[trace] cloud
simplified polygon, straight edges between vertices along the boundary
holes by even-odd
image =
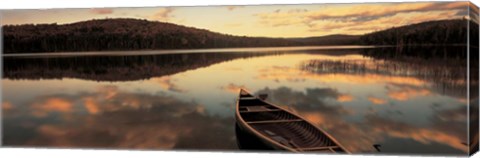
[[[162,8],[157,11],[151,18],[155,20],[162,21],[169,21],[173,16],[174,15],[170,15],[174,12],[175,9],[170,7],[165,7],[167,8]]]
[[[36,117],[43,118],[53,114],[59,114],[63,116],[67,116],[74,113],[85,111],[91,114],[100,114],[106,112],[116,111],[122,109],[138,109],[149,108],[156,99],[162,99],[151,96],[140,96],[127,94],[121,91],[115,86],[105,85],[107,86],[99,86],[94,93],[81,93],[77,95],[58,95],[40,96],[33,101],[24,108],[15,110],[16,114],[20,112],[24,112]],[[163,101],[168,102],[169,100],[163,97]],[[9,103],[3,105],[10,106]]]
[[[373,97],[368,97],[367,99],[374,104],[378,105],[383,104],[387,103],[386,102],[384,99]]]
[[[344,94],[337,96],[337,101],[342,102],[349,102],[353,100],[354,98],[352,95]]]
[[[313,13],[308,16],[310,19],[317,20],[322,20],[355,21],[359,22],[362,21],[370,21],[378,19],[384,17],[388,17],[396,15],[401,13],[418,12],[426,12],[435,11],[450,10],[465,9],[468,3],[464,2],[454,2],[450,3],[436,2],[430,3],[397,3],[390,5],[374,5],[360,5],[342,8],[336,12],[329,12],[324,10],[320,12]]]
[[[349,114],[349,111],[338,105],[326,102],[326,100],[333,99],[335,100],[340,97],[345,95],[339,93],[336,89],[328,88],[309,88],[305,90],[307,92],[301,92],[295,91],[287,87],[282,87],[275,89],[270,89],[267,87],[256,92],[255,94],[268,94],[267,101],[274,103],[278,103],[277,105],[281,106],[290,107],[295,107],[296,110],[308,111],[309,110],[320,109],[325,112],[334,115],[342,115]],[[349,99],[347,96],[347,100]]]
[[[454,15],[463,16],[467,16],[469,14],[469,10],[460,10]]]
[[[181,88],[176,84],[174,83],[175,81],[176,80],[168,76],[165,77],[154,78],[150,79],[155,82],[160,84],[161,87],[165,89],[173,92],[182,93],[186,92],[187,91]]]
[[[388,86],[387,85],[388,95],[389,97],[396,100],[401,101],[405,101],[415,97],[432,95],[432,92],[429,90],[425,88],[415,88],[415,87],[400,85],[392,84]]]
[[[109,86],[102,86],[97,89],[101,97],[103,97],[105,99],[110,99],[114,97],[118,94],[118,88],[115,86],[107,85]]]
[[[386,17],[386,16],[381,17],[367,21],[355,20],[306,20],[305,23],[308,27],[307,31],[314,32],[345,32],[349,34],[362,34],[380,30],[412,24],[428,21],[435,20],[439,20],[461,18],[461,16],[455,14],[458,12],[455,10],[446,10],[444,11],[431,11],[427,13],[421,12],[411,12],[401,13]]]
[[[73,104],[70,100],[66,98],[56,97],[49,97],[51,98],[46,98],[43,100],[39,101],[35,103],[31,106],[33,115],[39,117],[44,117],[48,115],[49,113],[54,112],[64,113],[68,113],[72,111]]]
[[[236,93],[234,94],[239,93],[240,89],[245,89],[247,88],[243,85],[238,85],[231,83],[226,86],[219,87],[222,89],[228,92],[234,93]]]
[[[163,94],[133,93],[121,90],[113,86],[97,87],[97,91],[68,95],[54,95],[37,98],[40,104],[52,99],[56,102],[69,101],[77,104],[72,104],[71,110],[58,110],[64,108],[52,108],[59,112],[63,111],[67,114],[75,112],[71,117],[74,122],[64,122],[58,123],[45,118],[42,123],[29,122],[30,126],[24,126],[25,123],[14,119],[4,118],[4,124],[14,128],[5,128],[3,133],[6,138],[3,143],[10,146],[25,146],[89,148],[139,149],[226,150],[232,150],[236,149],[233,126],[235,122],[233,117],[220,117],[209,115],[204,106]],[[348,149],[353,152],[374,152],[372,144],[381,143],[392,138],[411,140],[425,148],[430,148],[435,143],[465,152],[469,149],[461,143],[466,141],[466,106],[455,108],[435,111],[433,116],[427,116],[428,123],[417,126],[413,123],[403,122],[371,113],[355,113],[354,109],[346,108],[342,105],[328,100],[337,98],[342,95],[337,90],[329,88],[309,88],[299,91],[284,87],[273,89],[265,88],[254,93],[256,94],[265,93],[270,96],[266,100],[283,106],[287,105],[294,111],[329,133]],[[30,105],[25,108],[22,117],[28,120],[38,119],[30,113],[35,107]],[[92,111],[96,111],[94,116],[82,113],[83,107],[88,109],[87,100],[91,100],[95,107]],[[361,118],[351,122],[346,118],[354,114]],[[22,135],[15,134],[20,126],[22,130],[30,131]],[[109,91],[116,91],[111,98],[105,97]],[[441,154],[448,151],[436,150],[434,154]],[[54,117],[54,113],[47,113],[49,119]],[[402,150],[408,151],[409,147],[402,147]]]
[[[100,109],[99,108],[99,104],[98,106],[94,98],[92,97],[86,97],[84,103],[85,107],[90,114],[95,114],[99,113]]]
[[[285,12],[280,12],[280,10],[277,10],[272,13],[261,13],[255,14],[253,15],[259,18],[259,22],[261,25],[273,27],[287,26],[294,25],[302,25],[306,19],[306,13],[296,12],[289,13]]]
[[[94,9],[90,9],[90,13],[97,14],[111,14],[113,13],[113,9],[103,8],[92,8]]]
[[[335,5],[316,10],[295,9],[283,12],[277,11],[266,13],[255,14],[259,19],[259,24],[271,27],[298,26],[311,32],[329,32],[333,31],[342,32],[349,32],[349,34],[358,34],[375,31],[371,29],[385,29],[390,27],[415,23],[431,20],[447,19],[452,18],[460,18],[455,14],[461,10],[465,10],[469,2],[433,2],[431,3],[402,3],[380,4],[337,5]],[[389,18],[395,18],[397,21],[390,21]]]
[[[14,108],[14,106],[9,102],[3,101],[2,104],[2,110],[10,110]]]
[[[374,144],[383,143],[394,138],[399,138],[405,140],[411,140],[416,144],[429,148],[435,143],[445,146],[449,149],[458,149],[461,153],[468,150],[467,146],[462,144],[466,139],[466,119],[465,106],[452,109],[438,110],[431,116],[425,116],[429,122],[418,127],[413,123],[400,121],[386,117],[380,117],[377,112],[369,113],[359,113],[346,111],[342,105],[336,105],[326,100],[335,98],[341,95],[332,89],[326,88],[320,88],[306,89],[305,92],[301,91],[295,91],[289,88],[281,87],[282,88],[272,89],[267,88],[257,91],[256,94],[263,93],[269,94],[268,101],[280,105],[285,105],[292,111],[294,111],[324,130],[335,138],[350,151],[355,152],[376,152],[372,145]],[[400,147],[406,152],[414,153],[419,150],[401,146],[402,143],[391,143],[391,148]],[[350,121],[344,117],[352,114],[359,115],[355,121]],[[450,152],[441,150],[430,154],[440,154]],[[383,152],[390,153],[388,151]]]
[[[43,125],[39,127],[38,128],[37,130],[41,133],[43,133],[50,136],[55,137],[61,137],[67,134],[68,133],[64,130],[63,130],[60,128],[50,125]]]
[[[419,127],[405,123],[397,121],[392,120],[387,118],[382,118],[376,115],[369,115],[365,116],[367,124],[372,127],[371,129],[372,133],[383,133],[393,137],[407,139],[412,139],[420,143],[425,144],[430,144],[434,142],[449,146],[451,147],[465,152],[468,151],[468,147],[461,142],[466,142],[466,135],[465,130],[467,129],[465,125],[460,124],[466,124],[466,114],[463,108],[455,108],[457,109],[445,110],[436,112],[434,116],[431,117],[432,121],[429,126],[423,126]],[[448,118],[440,119],[440,117],[446,114],[451,114],[453,113],[458,113],[458,115],[462,116],[462,119],[452,118],[453,119]],[[453,124],[456,127],[452,127]]]
[[[123,91],[113,86],[100,86],[97,91],[66,95],[56,95],[44,96],[34,101],[40,103],[30,105],[23,108],[21,118],[27,118],[29,126],[23,127],[24,122],[18,122],[4,118],[4,123],[12,127],[2,133],[10,139],[3,141],[4,145],[21,146],[61,147],[78,148],[152,149],[204,149],[217,150],[228,149],[232,150],[237,148],[235,143],[233,127],[235,122],[233,117],[226,117],[210,116],[203,105],[178,99],[164,94],[134,93]],[[70,119],[58,119],[50,120],[57,115],[50,113],[45,113],[45,122],[39,123],[30,120],[41,120],[30,112],[44,109],[49,109],[69,116]],[[24,130],[29,131],[27,135],[14,134],[19,126]],[[112,91],[116,91],[112,97],[106,98]],[[84,110],[95,115],[84,114]]]
[[[272,67],[260,69],[259,74],[255,77],[256,79],[269,80],[273,80],[279,82],[285,80],[289,82],[302,82],[306,79],[311,78],[315,78],[316,74],[306,73],[304,72],[295,68],[278,66],[272,66]]]

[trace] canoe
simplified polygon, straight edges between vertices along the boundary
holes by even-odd
[[[331,136],[323,130],[315,126],[310,122],[303,118],[280,107],[270,103],[253,95],[242,88],[237,100],[235,114],[236,122],[240,129],[251,134],[260,140],[264,144],[269,146],[275,150],[281,150],[295,152],[316,152],[339,153],[350,153]]]

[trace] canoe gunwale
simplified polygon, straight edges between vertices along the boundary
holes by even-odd
[[[309,121],[300,116],[272,103],[270,103],[255,96],[251,93],[244,89],[240,89],[240,94],[236,100],[236,107],[235,111],[236,119],[239,124],[245,128],[247,128],[250,132],[256,136],[261,138],[271,144],[274,145],[274,148],[278,148],[286,150],[293,152],[300,152],[304,150],[308,150],[310,148],[295,148],[289,147],[279,143],[279,142],[272,140],[272,138],[266,136],[255,129],[249,124],[251,123],[255,124],[255,122],[249,122],[245,121],[241,115],[241,113],[239,109],[240,105],[240,101],[242,97],[242,91],[249,94],[250,95],[254,97],[249,97],[249,99],[251,99],[255,98],[264,103],[279,109],[282,111],[286,112],[298,118],[314,127],[314,128],[322,133],[336,145],[337,147],[342,149],[345,153],[350,154],[350,152],[343,147],[340,143],[329,134],[320,128],[319,128]],[[264,111],[267,112],[269,111]]]

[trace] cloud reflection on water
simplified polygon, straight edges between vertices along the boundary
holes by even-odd
[[[24,121],[19,124],[29,122],[39,116],[46,117],[58,117],[56,113],[70,117],[59,123],[43,123],[32,126],[30,130],[35,131],[31,139],[15,143],[31,146],[62,147],[113,148],[156,149],[170,149],[174,148],[185,149],[197,149],[200,144],[203,148],[212,150],[233,149],[237,146],[231,146],[235,140],[232,136],[232,128],[233,118],[223,118],[215,116],[210,116],[204,113],[204,106],[191,102],[185,102],[164,94],[148,94],[124,92],[113,86],[100,86],[95,93],[81,93],[69,96],[65,95],[40,96],[37,101],[15,115],[5,110],[5,124],[10,126],[13,122],[7,120],[21,117]],[[7,131],[4,136],[10,137],[12,131]],[[15,145],[6,138],[5,143],[11,145]],[[57,119],[64,119],[63,116]],[[224,143],[229,141],[232,143]]]
[[[341,143],[354,152],[370,152],[374,151],[371,145],[381,143],[390,137],[415,140],[418,143],[424,144],[439,143],[467,153],[468,147],[461,143],[466,142],[465,124],[466,120],[465,106],[453,109],[441,110],[429,117],[430,123],[424,126],[418,126],[411,124],[397,121],[387,117],[380,116],[378,111],[361,115],[362,119],[354,121],[348,121],[342,118],[352,115],[358,115],[354,112],[350,113],[340,104],[336,104],[328,103],[328,98],[338,95],[332,89],[310,89],[305,92],[297,92],[285,87],[275,89],[264,89],[257,92],[269,94],[268,101],[287,107],[303,116],[310,121],[323,128],[340,141]],[[324,92],[322,94],[314,92]],[[456,126],[454,129],[451,125]]]

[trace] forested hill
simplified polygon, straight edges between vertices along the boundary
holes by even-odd
[[[63,25],[51,24],[4,26],[4,53],[38,52],[80,51],[124,50],[159,49],[171,49],[208,48],[241,47],[274,46],[284,46],[297,45],[294,42],[282,39],[254,38],[234,36],[211,32],[211,31],[182,26],[174,24],[161,22],[154,22],[145,20],[129,19],[105,19],[101,20],[93,20]]]
[[[350,35],[333,35],[317,37],[295,38],[274,38],[256,37],[236,36],[212,32],[208,30],[189,27],[168,23],[134,19],[103,19],[101,20],[92,20],[62,25],[54,24],[42,24],[8,25],[2,26],[3,31],[4,53],[62,52],[89,51],[126,50],[182,49],[215,48],[252,47],[302,46],[323,45],[355,45],[359,44],[370,45],[407,45],[430,44],[462,44],[466,43],[467,26],[466,20],[451,20],[433,21],[399,27],[371,33],[362,36]],[[478,33],[478,23],[471,23],[471,34]],[[476,41],[478,46],[478,37]]]
[[[300,41],[282,38],[272,38],[256,37],[236,36],[212,32],[204,29],[200,29],[168,23],[134,19],[103,19],[101,20],[92,20],[63,25],[49,24],[9,25],[3,26],[4,34],[4,53],[11,53],[51,52],[80,51],[124,50],[167,49],[182,49],[205,48],[260,47],[287,46],[315,45],[323,45],[315,40],[304,41]],[[329,40],[321,37],[319,39],[325,41]],[[347,42],[349,45],[353,42]],[[324,45],[330,43],[326,42]]]
[[[371,45],[395,45],[399,46],[416,45],[435,45],[458,44],[466,44],[468,31],[467,30],[467,21],[470,22],[470,34],[474,35],[479,33],[478,24],[468,20],[464,19],[457,19],[455,20],[445,20],[424,22],[416,24],[409,25],[393,28],[371,33],[364,35],[360,38],[362,44]],[[478,38],[476,44],[478,47]],[[475,43],[475,41],[470,42]]]

